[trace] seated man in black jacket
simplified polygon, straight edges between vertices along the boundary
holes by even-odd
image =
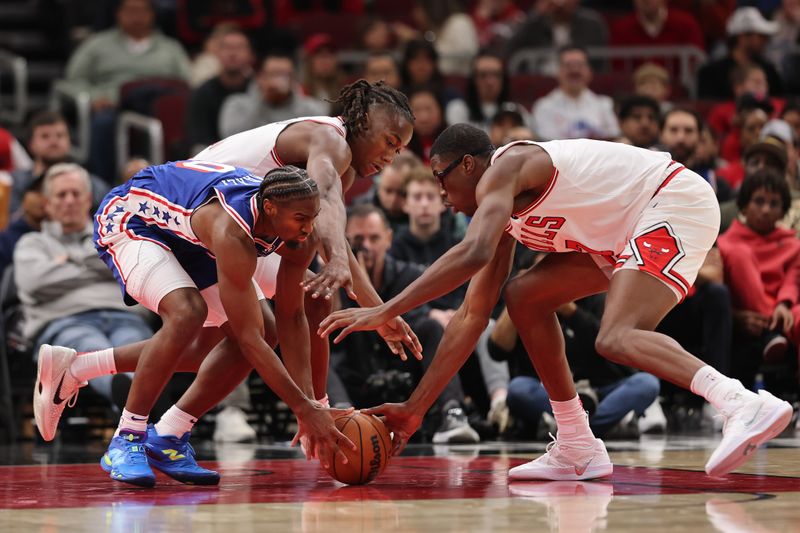
[[[596,397],[599,401],[594,409],[587,405],[586,398],[582,398],[585,408],[589,408],[590,414],[589,422],[594,434],[607,438],[611,429],[617,427],[625,432],[620,436],[633,436],[629,431],[637,432],[636,420],[657,398],[659,391],[659,380],[655,376],[613,363],[597,354],[594,347],[605,297],[598,295],[564,305],[557,310],[558,319],[564,333],[566,353],[576,381],[589,380],[588,397]],[[512,377],[509,387],[507,401],[511,414],[524,425],[537,426],[544,413],[552,414],[549,399],[521,342],[514,325],[504,309],[489,339],[489,351],[493,358],[508,359]]]
[[[456,234],[457,215],[445,206],[439,184],[429,168],[419,167],[411,170],[405,181],[405,203],[403,209],[408,214],[409,224],[395,233],[389,254],[396,259],[426,267],[432,264],[461,240]],[[477,363],[472,366],[472,379],[462,370],[462,375],[465,379],[465,392],[474,399],[484,397],[483,387],[487,396],[484,408],[488,408],[487,422],[496,425],[502,433],[507,423],[507,411],[505,402],[509,380],[508,365],[491,360],[484,348],[485,342],[479,342],[476,347]],[[455,290],[430,302],[428,316],[438,322],[445,328],[456,311],[462,305],[466,292],[466,283]],[[481,400],[475,401],[481,408]],[[491,330],[491,323],[485,335]]]
[[[436,321],[428,317],[429,307],[423,306],[403,316],[417,334],[422,345],[424,357],[422,361],[412,359],[401,361],[393,357],[386,346],[374,332],[360,332],[349,337],[340,346],[345,352],[331,355],[333,369],[341,380],[355,407],[365,407],[387,401],[395,401],[406,397],[417,383],[430,364],[443,334],[443,327]],[[392,243],[392,231],[384,213],[373,205],[361,204],[353,207],[348,216],[346,234],[359,262],[368,274],[376,290],[384,301],[396,295],[422,274],[423,266],[397,260],[387,253]],[[463,395],[460,381],[457,374],[446,387],[433,410],[434,419],[441,413],[441,422],[433,436],[433,443],[478,442],[479,436],[469,425],[462,409]],[[343,306],[352,308],[356,303],[343,296]],[[332,403],[338,403],[344,399],[332,397]],[[396,398],[385,398],[386,394],[397,394]]]

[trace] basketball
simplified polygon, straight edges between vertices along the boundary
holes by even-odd
[[[391,448],[391,438],[388,431],[382,421],[374,416],[355,412],[335,419],[336,427],[354,443],[356,447],[354,451],[345,446],[340,448],[349,461],[345,465],[340,458],[334,457],[326,471],[335,479],[345,484],[356,485],[369,483],[379,475],[387,465]]]

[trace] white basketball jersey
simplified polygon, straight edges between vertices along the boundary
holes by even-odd
[[[555,252],[578,251],[603,255],[613,262],[632,236],[637,220],[669,175],[668,170],[677,172],[683,167],[671,160],[670,154],[643,149],[619,143],[581,139],[537,143],[526,141],[511,143],[498,149],[492,157],[492,163],[510,147],[519,144],[534,144],[545,150],[552,160],[555,170],[543,193],[529,206],[513,215],[505,231],[530,249]]]
[[[211,145],[192,158],[200,160],[232,165],[243,168],[256,176],[263,177],[268,171],[284,165],[276,153],[275,147],[278,137],[283,130],[290,125],[298,122],[309,121],[329,125],[335,128],[339,134],[346,138],[346,130],[342,117],[315,116],[311,117],[302,117],[269,124],[233,135]]]

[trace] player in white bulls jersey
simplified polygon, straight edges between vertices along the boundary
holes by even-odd
[[[685,296],[718,232],[720,214],[714,194],[703,178],[671,161],[669,155],[624,145],[590,140],[514,143],[494,151],[485,132],[463,123],[444,130],[431,149],[431,165],[452,207],[473,217],[464,240],[428,268],[424,275],[393,299],[373,309],[352,309],[336,312],[322,322],[321,335],[343,327],[335,343],[352,331],[375,328],[390,318],[440,296],[471,279],[465,301],[451,321],[432,364],[409,399],[401,404],[387,404],[363,412],[384,415],[398,450],[419,425],[425,412],[473,350],[509,273],[515,239],[534,249],[554,252],[506,284],[503,294],[507,308],[550,398],[559,432],[542,457],[510,470],[510,479],[581,480],[611,475],[613,468],[603,443],[593,436],[573,384],[555,311],[560,305],[594,293],[609,291],[596,345],[598,353],[618,363],[639,368],[702,395],[726,417],[723,439],[706,464],[707,474],[721,477],[746,461],[757,446],[777,435],[789,424],[793,407],[763,390],[756,394],[686,352],[672,339],[653,330],[671,308]]]

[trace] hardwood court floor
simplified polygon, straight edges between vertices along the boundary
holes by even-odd
[[[200,458],[219,458],[204,464],[221,469],[222,483],[216,488],[184,486],[159,474],[156,489],[139,489],[109,480],[96,461],[103,452],[102,442],[89,445],[29,444],[0,450],[0,481],[0,532],[190,532],[277,531],[343,533],[391,531],[508,531],[578,533],[593,531],[767,533],[800,532],[800,437],[783,437],[756,451],[753,460],[735,474],[723,479],[708,478],[701,469],[716,441],[713,436],[665,437],[607,443],[616,469],[610,479],[588,482],[507,482],[507,469],[541,453],[544,443],[489,443],[478,446],[411,446],[402,457],[394,458],[384,473],[369,486],[347,487],[331,480],[316,462],[308,463],[284,446],[244,445],[201,448]]]

